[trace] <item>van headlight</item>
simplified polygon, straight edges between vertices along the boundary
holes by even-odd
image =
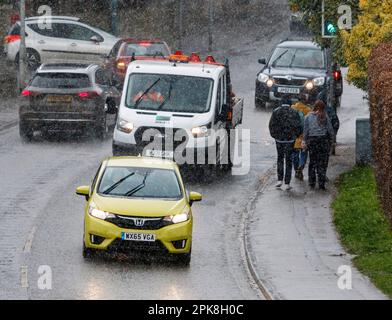
[[[183,212],[183,213],[175,215],[167,216],[164,219],[164,221],[169,223],[172,224],[176,224],[188,221],[190,218],[190,214],[188,209]]]
[[[120,117],[117,123],[117,129],[122,132],[129,134],[133,131],[134,127],[134,124],[125,120],[121,118]]]
[[[264,83],[266,83],[270,78],[269,76],[263,73],[260,73],[258,76],[258,81]]]
[[[201,127],[196,127],[192,129],[192,134],[195,138],[206,137],[210,135],[210,129],[209,131],[208,126],[199,126]]]
[[[112,214],[101,210],[97,209],[96,205],[93,202],[91,205],[90,203],[89,209],[88,211],[91,216],[99,219],[104,220],[111,218],[115,218],[115,215]]]
[[[325,84],[325,78],[323,77],[320,77],[313,79],[313,82],[315,86],[321,86]]]

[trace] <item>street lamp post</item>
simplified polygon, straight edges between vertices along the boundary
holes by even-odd
[[[213,48],[213,33],[214,15],[213,0],[208,0],[208,15],[209,19],[208,26],[208,51],[211,52]]]
[[[183,43],[182,44],[183,32],[183,25],[184,7],[183,0],[179,0],[178,3],[178,9],[179,13],[178,18],[178,45],[179,49],[182,49]]]
[[[20,0],[20,35],[21,37],[19,53],[19,79],[18,84],[19,90],[21,90],[25,87],[26,73],[26,47],[25,26],[25,0]]]
[[[118,0],[111,0],[111,29],[112,33],[116,36],[118,36]]]

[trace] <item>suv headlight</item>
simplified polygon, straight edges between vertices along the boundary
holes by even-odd
[[[201,127],[196,127],[191,130],[192,132],[192,134],[195,138],[206,137],[210,135],[210,129],[209,131],[208,126],[199,126]]]
[[[112,214],[101,210],[97,209],[94,203],[91,203],[89,207],[89,214],[94,217],[99,219],[104,220],[111,218],[115,218],[115,215]]]
[[[164,221],[169,223],[172,224],[176,224],[188,221],[190,218],[190,214],[189,209],[186,209],[183,213],[175,215],[167,216],[164,219]]]
[[[125,120],[121,118],[120,117],[117,123],[117,129],[122,132],[130,134],[133,130],[134,128],[134,124]]]
[[[325,78],[323,77],[320,77],[313,79],[313,82],[315,86],[321,86],[325,84]]]
[[[258,81],[263,82],[261,83],[266,83],[270,78],[269,76],[263,73],[260,73],[258,76]]]

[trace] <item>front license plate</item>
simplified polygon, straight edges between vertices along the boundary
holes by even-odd
[[[172,151],[153,150],[146,150],[145,155],[148,157],[155,157],[160,158],[173,159],[174,157],[174,152]]]
[[[65,96],[60,95],[56,96],[48,96],[47,101],[50,103],[71,103],[72,101],[72,96],[63,95]]]
[[[122,235],[122,240],[127,241],[135,241],[150,242],[154,242],[156,241],[156,237],[155,234],[151,234],[133,233],[127,233],[123,232]]]
[[[277,91],[280,93],[293,94],[298,94],[300,93],[300,89],[298,88],[279,87],[278,87]]]

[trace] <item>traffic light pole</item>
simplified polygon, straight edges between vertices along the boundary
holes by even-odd
[[[18,88],[21,92],[25,86],[26,76],[26,39],[25,34],[26,36],[25,29],[25,0],[20,0],[20,35],[21,37],[19,53],[19,75]]]

